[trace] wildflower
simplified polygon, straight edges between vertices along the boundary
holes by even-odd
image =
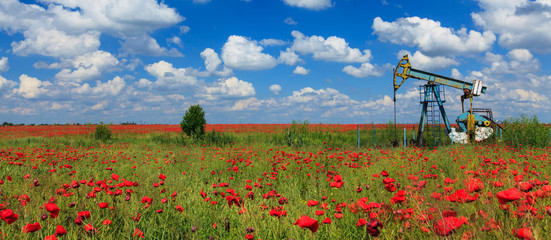
[[[307,205],[311,207],[314,206],[318,205],[319,203],[319,201],[312,200],[308,200],[307,203]]]
[[[379,226],[380,227],[382,227],[383,226],[381,222],[378,220],[376,219],[367,223],[366,224],[366,229],[369,235],[375,237],[379,236],[380,234]]]
[[[467,222],[467,218],[463,216],[459,218],[455,217],[446,217],[442,219],[437,221],[434,225],[435,230],[436,234],[440,235],[441,236],[447,236],[451,234],[455,229],[457,229]]]
[[[522,195],[520,191],[516,188],[512,188],[501,192],[496,193],[496,195],[500,204],[505,204],[508,202],[514,201],[520,199]]]
[[[66,234],[67,232],[65,228],[61,225],[57,225],[55,235],[58,236],[62,236]]]
[[[86,226],[84,227],[86,232],[91,234],[95,234],[98,233],[98,229],[94,227],[90,224],[86,224],[88,225],[84,225]]]
[[[23,232],[26,233],[30,233],[35,232],[41,229],[41,227],[40,223],[36,222],[38,223],[27,224],[23,229]]]
[[[316,220],[304,215],[303,214],[299,220],[298,218],[294,224],[295,225],[297,225],[302,228],[307,228],[313,233],[314,233],[318,230],[319,226],[319,222]]]
[[[513,229],[512,232],[515,237],[521,239],[531,239],[533,235],[531,229],[529,228],[521,228],[519,229]]]
[[[137,228],[136,228],[132,236],[134,237],[138,237],[145,238],[144,235],[144,233],[140,230]]]

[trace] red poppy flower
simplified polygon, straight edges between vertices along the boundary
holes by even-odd
[[[159,179],[163,180],[163,182],[166,178],[166,176],[162,174],[159,174]]]
[[[496,195],[500,204],[505,204],[508,202],[514,201],[519,199],[522,197],[522,193],[516,188],[512,188],[501,192],[496,193]]]
[[[108,203],[104,202],[100,202],[102,203],[98,203],[98,205],[101,209],[106,208],[108,207]]]
[[[89,233],[94,234],[98,232],[98,229],[94,227],[90,224],[86,224],[88,225],[84,225],[86,226],[84,227],[86,232]]]
[[[37,231],[41,229],[41,227],[40,223],[36,222],[38,223],[27,224],[23,229],[23,232],[26,233],[36,232]]]
[[[78,217],[83,218],[81,219],[86,219],[90,217],[90,211],[83,211],[78,213]]]
[[[470,202],[474,201],[478,199],[478,194],[476,194],[473,196],[468,193],[466,189],[458,189],[452,194],[448,196],[447,197],[446,199],[451,202],[467,203]]]
[[[530,182],[519,182],[517,185],[520,190],[524,192],[528,192],[528,191],[532,190],[533,186]]]
[[[452,210],[445,210],[442,212],[442,216],[445,217],[457,217],[457,212],[456,212]]]
[[[383,227],[382,223],[378,220],[376,219],[371,221],[366,224],[366,229],[369,235],[375,237],[379,236],[380,234],[380,227]]]
[[[50,213],[50,217],[54,219],[57,218],[60,210],[58,206],[54,203],[46,203],[45,206],[46,210]]]
[[[254,240],[254,235],[250,234],[246,234],[245,237],[245,239],[250,240]]]
[[[58,236],[62,236],[66,234],[67,232],[65,228],[61,225],[57,225],[55,235]]]
[[[439,200],[441,200],[441,198],[442,194],[440,193],[433,192],[431,195],[431,198]]]
[[[183,212],[184,210],[184,208],[178,205],[176,206],[176,210],[180,211],[178,212]]]
[[[0,210],[0,216],[2,220],[6,221],[8,225],[12,224],[14,222],[18,219],[18,214],[14,213],[13,212],[11,209],[7,209],[5,210]]]
[[[383,180],[383,184],[389,184],[395,182],[396,180],[392,178],[388,177],[384,179]]]
[[[385,184],[385,187],[384,187],[386,190],[390,192],[394,192],[396,189],[396,185],[395,187],[394,183],[388,183],[390,184]]]
[[[327,224],[331,224],[332,222],[332,220],[328,217],[322,221],[322,223]]]
[[[360,218],[356,224],[357,227],[364,226],[367,222],[364,218]]]
[[[404,202],[406,199],[405,195],[405,191],[403,190],[399,190],[399,191],[395,193],[394,197],[391,198],[391,202],[392,204]]]
[[[519,229],[513,229],[512,233],[516,238],[525,239],[531,239],[533,235],[531,229],[529,228],[521,228]]]
[[[345,183],[342,180],[342,176],[340,175],[335,175],[332,182],[330,182],[330,187],[334,187],[338,188],[343,187],[341,186]]]
[[[112,179],[118,181],[120,177],[118,176],[120,175],[118,175],[114,173],[113,173],[111,177]]]
[[[314,233],[318,230],[319,226],[319,222],[316,220],[304,215],[303,214],[299,220],[298,218],[294,224],[295,225],[297,225],[302,228],[307,228],[313,233]]]
[[[57,240],[57,237],[54,235],[50,235],[48,236],[47,236],[43,239],[46,240]]]
[[[315,206],[319,204],[319,201],[312,200],[308,200],[307,203],[307,205],[311,207],[311,206]]]
[[[470,179],[465,181],[465,184],[469,192],[477,192],[483,189],[484,189],[484,185],[482,181],[480,179],[474,178],[470,178]]]
[[[132,236],[134,237],[138,237],[145,238],[144,235],[144,233],[140,230],[137,228],[136,227],[135,231]]]
[[[456,217],[446,217],[442,219],[437,221],[434,225],[435,233],[441,236],[447,236],[451,234],[455,229],[457,229],[469,220],[465,217],[463,216],[458,218]]]

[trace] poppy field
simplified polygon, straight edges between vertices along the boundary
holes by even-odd
[[[291,147],[262,141],[250,142],[235,141],[230,144],[180,144],[127,140],[157,131],[176,138],[182,134],[168,125],[151,128],[141,126],[138,131],[114,130],[119,140],[82,145],[67,144],[90,139],[89,132],[60,135],[35,132],[32,137],[24,127],[13,127],[0,139],[0,238],[7,239],[325,239],[548,239],[551,228],[551,186],[548,179],[551,172],[551,147],[536,148],[528,146],[512,147],[502,143],[444,146],[437,148],[400,147],[396,148],[368,147],[356,148],[354,141],[347,147],[331,145],[330,141],[311,146]],[[258,136],[246,131],[235,132],[239,139]],[[18,128],[26,135],[26,141],[16,141]]]

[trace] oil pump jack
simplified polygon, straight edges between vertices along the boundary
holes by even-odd
[[[394,71],[394,116],[396,125],[396,92],[409,77],[429,82],[423,86],[424,94],[422,104],[423,104],[421,114],[416,142],[419,147],[423,144],[423,136],[425,128],[425,123],[427,116],[427,109],[430,102],[437,102],[441,116],[444,122],[446,135],[450,134],[452,130],[443,105],[444,102],[441,97],[439,85],[447,86],[463,90],[463,95],[461,96],[462,112],[457,118],[456,121],[459,127],[463,132],[467,133],[468,141],[474,140],[475,130],[475,126],[482,127],[489,127],[493,124],[501,128],[498,124],[493,121],[491,109],[473,109],[472,105],[473,97],[486,93],[486,88],[481,80],[475,80],[471,83],[412,68],[407,54],[400,61]],[[469,110],[465,113],[464,107],[464,100],[470,100],[470,105]],[[477,112],[486,112],[488,116],[482,116],[476,113]],[[401,77],[401,81],[398,82]]]

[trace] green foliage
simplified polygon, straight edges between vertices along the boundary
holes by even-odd
[[[102,124],[100,124],[96,126],[95,131],[93,135],[96,140],[105,141],[106,141],[112,138],[112,132],[110,128],[106,125]]]
[[[202,137],[204,135],[206,122],[205,117],[205,113],[199,104],[195,105],[192,105],[186,112],[181,123],[180,123],[183,133],[192,138],[195,139]]]
[[[537,116],[533,115],[531,118],[523,114],[519,117],[515,117],[507,119],[504,122],[503,141],[508,145],[514,146],[518,147],[524,145],[530,145],[536,147],[544,147],[549,145],[551,139],[550,132],[550,128],[544,124],[539,122]]]
[[[277,144],[296,147],[311,146],[317,146],[333,142],[334,138],[333,134],[326,131],[322,131],[314,125],[313,127],[308,121],[301,122],[299,121],[293,121],[290,127],[286,129],[280,134],[274,134],[273,142]]]
[[[202,141],[208,144],[216,146],[223,146],[231,144],[235,142],[236,142],[236,138],[232,135],[227,133],[221,132],[217,132],[214,130],[209,132],[208,132],[203,136]]]
[[[287,146],[295,146],[299,147],[303,146],[304,142],[304,139],[309,132],[309,122],[305,121],[302,123],[295,121],[293,121],[292,125],[284,131],[284,136],[283,134],[284,141]]]

